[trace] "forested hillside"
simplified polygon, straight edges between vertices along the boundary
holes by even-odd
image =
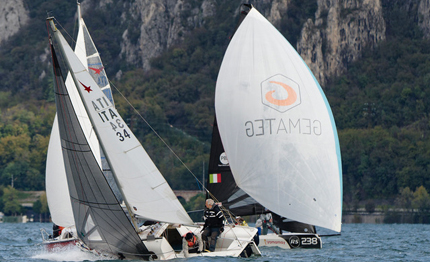
[[[384,199],[393,200],[406,186],[414,190],[421,185],[430,191],[430,143],[428,114],[430,102],[430,41],[424,37],[415,17],[404,10],[401,1],[383,0],[383,14],[387,27],[385,40],[374,48],[364,47],[361,51],[361,58],[354,62],[348,62],[346,72],[338,77],[330,77],[323,87],[333,111],[338,130],[342,153],[344,188],[344,200],[346,204],[371,199]],[[127,30],[132,41],[137,41],[136,30],[139,19],[121,17],[121,11],[127,1],[114,1],[105,8],[96,8],[94,1],[84,14],[84,19],[99,50],[113,85],[120,90],[200,180],[207,168],[214,111],[214,88],[222,57],[238,19],[238,4],[227,0],[218,0],[213,8],[213,15],[205,17],[199,25],[181,33],[181,40],[173,44],[161,55],[150,59],[150,69],[144,70],[139,65],[127,63],[124,56],[120,56],[121,50],[122,33]],[[29,1],[25,1],[31,19],[19,32],[0,45],[0,173],[0,184],[4,186],[10,185],[13,178],[15,188],[22,190],[43,190],[47,144],[55,111],[48,43],[45,21],[48,10],[68,32],[70,44],[75,36],[75,22],[76,5],[74,1]],[[141,118],[137,116],[123,98],[114,90],[116,105],[168,181],[174,189],[197,189],[198,185],[193,177]],[[291,0],[277,27],[296,47],[304,23],[309,19],[315,19],[317,0]],[[258,3],[256,8],[271,9],[270,2]],[[199,1],[186,0],[184,4],[197,6]],[[416,13],[418,5],[410,7]],[[187,12],[181,14],[187,22]]]
[[[344,200],[349,203],[369,199],[393,199],[403,188],[408,187],[414,190],[421,185],[430,190],[430,141],[429,132],[430,78],[430,42],[424,38],[412,16],[393,5],[389,5],[387,0],[384,13],[387,24],[387,40],[372,51],[364,50],[362,59],[350,65],[345,75],[333,80],[325,87],[339,131],[344,177]]]

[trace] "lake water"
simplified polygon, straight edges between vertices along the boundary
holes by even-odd
[[[303,249],[285,250],[278,248],[261,248],[262,257],[245,258],[193,258],[188,261],[250,261],[254,262],[279,261],[392,261],[430,261],[430,225],[414,224],[345,224],[342,228],[341,236],[322,237],[324,248],[316,250],[307,250]],[[0,227],[0,261],[20,261],[31,262],[64,261],[104,261],[99,258],[78,250],[72,249],[59,253],[47,253],[40,244],[41,240],[40,228],[44,228],[50,233],[52,229],[52,224],[46,223],[36,223],[20,224],[2,223]],[[185,259],[177,259],[176,261],[185,261]],[[320,230],[320,234],[328,233]]]

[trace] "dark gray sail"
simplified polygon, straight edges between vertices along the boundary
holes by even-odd
[[[66,88],[65,83],[53,45],[51,43],[51,49],[53,61],[54,81],[54,88],[62,148],[73,212],[78,236],[89,248],[118,255],[120,257],[139,257],[147,260],[151,254],[144,245],[126,214],[119,203],[104,176],[93,154],[80,125]]]

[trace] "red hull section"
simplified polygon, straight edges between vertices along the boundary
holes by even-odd
[[[55,251],[59,249],[64,249],[75,245],[77,241],[76,239],[72,239],[68,240],[58,240],[48,241],[43,243],[45,247],[48,251]]]

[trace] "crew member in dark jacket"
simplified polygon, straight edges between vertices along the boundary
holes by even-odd
[[[204,230],[202,236],[204,241],[208,244],[208,236],[212,237],[209,243],[209,251],[213,252],[215,249],[217,238],[220,233],[224,231],[223,224],[224,216],[218,205],[215,205],[213,199],[206,199],[206,209],[204,215],[205,223],[203,228]]]

